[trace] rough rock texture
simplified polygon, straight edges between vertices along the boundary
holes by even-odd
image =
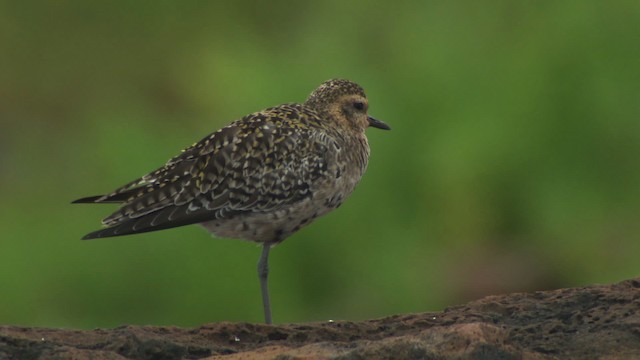
[[[110,329],[86,330],[69,330],[0,326],[0,359],[270,359],[569,359],[640,359],[640,278],[611,285],[492,296],[460,306],[449,308],[442,312],[402,315],[361,322],[338,321],[322,323],[267,325],[243,323],[219,323],[188,329],[174,327],[126,326]]]

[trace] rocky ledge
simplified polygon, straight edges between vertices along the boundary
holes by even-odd
[[[640,277],[615,284],[495,296],[488,297],[439,312],[401,315],[360,322],[339,321],[316,323],[273,325],[242,323],[215,323],[193,328],[146,326],[124,326],[112,329],[77,330],[0,326],[0,359],[287,359],[640,359]]]

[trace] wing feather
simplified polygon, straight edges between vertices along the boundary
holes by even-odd
[[[305,116],[300,105],[290,104],[251,114],[206,137],[167,162],[164,166],[103,196],[80,199],[86,202],[123,202],[122,207],[102,221],[108,228],[88,234],[85,238],[116,236],[164,229],[216,219],[228,219],[242,212],[264,212],[273,211],[311,196],[310,185],[319,178],[326,175],[326,157],[331,155],[326,151],[318,153],[318,147],[333,148],[321,142],[328,140],[326,136],[314,136],[318,129],[302,126],[299,119]]]

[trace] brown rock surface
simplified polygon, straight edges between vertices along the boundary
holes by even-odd
[[[243,323],[216,323],[194,328],[143,326],[124,326],[113,329],[73,330],[0,326],[0,359],[263,359],[267,358],[288,359],[640,359],[640,277],[612,285],[604,285],[548,291],[491,296],[440,312],[402,315],[360,322],[341,321],[303,324],[267,325]]]

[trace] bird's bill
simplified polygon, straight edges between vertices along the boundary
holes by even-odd
[[[368,118],[369,124],[370,126],[381,129],[386,130],[391,130],[391,128],[385,122],[381,121],[369,116]]]

